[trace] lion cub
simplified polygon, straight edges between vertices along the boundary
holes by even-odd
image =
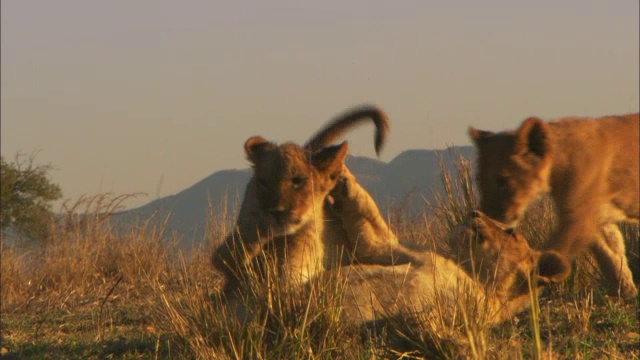
[[[418,253],[402,245],[381,214],[377,205],[371,196],[357,181],[354,176],[345,165],[339,180],[330,193],[331,202],[328,212],[333,222],[337,223],[341,231],[338,235],[346,239],[354,261],[361,264],[370,264],[393,265],[412,263],[417,264],[422,262],[422,256],[417,255]]]
[[[540,194],[549,192],[554,200],[559,218],[559,226],[549,243],[549,247],[565,254],[576,255],[588,246],[592,251],[606,280],[611,294],[626,298],[635,296],[637,292],[626,258],[624,240],[615,223],[624,220],[637,222],[640,216],[639,173],[639,134],[640,123],[638,113],[618,116],[609,116],[596,119],[586,118],[563,118],[548,123],[534,117],[525,120],[517,130],[496,133],[469,128],[469,133],[478,151],[478,182],[481,198],[481,209],[490,216],[512,225],[521,219],[528,205]]]
[[[316,135],[303,148],[291,143],[277,145],[259,137],[251,137],[245,144],[245,151],[249,160],[253,165],[254,174],[247,186],[235,229],[213,253],[212,260],[214,267],[226,274],[228,284],[235,284],[261,250],[269,251],[278,261],[284,281],[295,283],[305,282],[323,269],[341,264],[342,250],[349,251],[356,247],[351,245],[341,222],[325,213],[330,205],[326,201],[327,196],[345,170],[344,161],[347,151],[347,144],[324,147],[348,128],[368,118],[373,120],[377,128],[375,143],[377,152],[383,144],[388,125],[385,113],[374,107],[365,106],[353,110],[336,119]],[[356,250],[366,248],[364,239]],[[361,251],[355,251],[356,259]]]
[[[530,301],[529,281],[535,272],[537,280],[533,287],[564,280],[569,275],[571,268],[568,259],[554,251],[541,252],[531,249],[523,235],[505,225],[491,219],[479,211],[473,211],[467,219],[452,231],[449,242],[458,256],[453,260],[429,251],[421,254],[423,261],[420,265],[410,264],[391,266],[353,264],[326,273],[330,282],[336,277],[343,283],[341,320],[343,324],[361,326],[392,319],[405,319],[409,317],[438,316],[449,321],[455,318],[455,310],[472,311],[481,309],[488,317],[488,322],[494,324],[510,319],[529,305]]]
[[[339,179],[327,198],[325,210],[327,218],[327,236],[336,238],[331,243],[345,243],[346,248],[333,248],[340,253],[332,255],[343,259],[343,265],[351,262],[387,265],[405,264],[411,262],[420,264],[421,260],[417,253],[401,244],[381,214],[377,205],[371,196],[357,181],[355,177],[345,165]],[[305,148],[316,151],[330,145],[336,138],[353,125],[347,118],[338,118],[327,125],[317,133],[305,144]],[[369,117],[373,120],[376,130],[374,140],[375,151],[378,155],[385,142],[389,132],[389,123],[388,118],[382,110],[373,107]]]
[[[325,237],[324,214],[325,198],[333,187],[341,173],[348,147],[346,143],[326,148],[316,153],[312,153],[292,143],[277,145],[260,137],[252,137],[245,142],[245,150],[248,159],[253,165],[254,174],[247,185],[235,228],[215,250],[212,257],[214,267],[224,272],[228,280],[242,278],[243,273],[257,254],[269,243],[282,269],[281,274],[287,282],[304,282],[316,274],[323,267],[325,245],[323,241]]]

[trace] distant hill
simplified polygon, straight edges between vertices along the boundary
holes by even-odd
[[[475,154],[472,146],[464,146],[443,150],[410,150],[403,152],[388,163],[365,157],[349,156],[346,161],[347,166],[355,175],[360,183],[371,193],[383,212],[392,207],[399,207],[406,211],[421,211],[424,207],[424,199],[433,201],[433,194],[442,190],[440,164],[441,158],[447,170],[454,170],[459,155],[471,160]],[[166,225],[168,234],[174,232],[182,236],[185,241],[196,244],[203,239],[210,206],[217,211],[223,211],[226,202],[226,211],[233,214],[239,205],[246,185],[251,175],[251,169],[223,170],[216,172],[188,188],[174,195],[158,199],[140,207],[122,212],[117,217],[120,223],[129,224],[137,219],[145,220],[155,213],[155,219],[163,219],[168,216]]]

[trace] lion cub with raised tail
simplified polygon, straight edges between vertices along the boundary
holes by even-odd
[[[564,118],[547,122],[534,117],[526,119],[517,130],[494,133],[470,128],[469,133],[478,151],[478,182],[481,198],[481,209],[490,216],[512,225],[521,219],[528,205],[540,194],[549,192],[555,203],[560,224],[548,246],[564,254],[576,255],[588,247],[593,253],[606,280],[611,295],[627,298],[637,296],[637,291],[627,262],[624,240],[615,222],[620,221],[638,221],[640,216],[639,173],[639,153],[640,122],[638,113],[598,118]]]
[[[340,116],[314,137],[304,148],[291,143],[277,145],[259,137],[252,137],[244,144],[247,157],[252,164],[254,173],[248,184],[235,228],[214,252],[212,258],[214,267],[226,274],[228,284],[233,284],[242,278],[248,267],[261,250],[269,251],[277,260],[282,280],[293,283],[305,282],[323,269],[341,264],[340,249],[350,249],[342,224],[326,215],[326,197],[344,172],[344,161],[347,151],[347,144],[323,147],[347,129],[367,119],[372,119],[377,126],[376,139],[376,151],[382,145],[388,126],[385,113],[375,107],[364,106],[352,110]]]
[[[412,262],[416,264],[421,263],[422,256],[401,244],[389,225],[381,214],[377,205],[371,196],[357,181],[355,177],[345,165],[339,179],[327,198],[325,210],[327,218],[327,236],[337,238],[331,243],[345,243],[346,249],[337,248],[332,250],[342,252],[346,250],[348,254],[333,254],[343,258],[345,264],[353,261],[363,264],[398,265]],[[317,151],[329,145],[352,125],[346,118],[338,118],[317,133],[306,143],[305,147],[313,151]],[[375,151],[378,155],[385,142],[389,132],[389,121],[387,116],[381,109],[373,109],[369,115],[374,123],[376,130],[374,140]]]

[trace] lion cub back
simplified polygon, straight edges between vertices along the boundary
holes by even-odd
[[[593,221],[603,223],[631,220],[639,221],[640,215],[640,189],[639,176],[640,148],[639,144],[640,134],[640,122],[638,113],[620,116],[610,116],[596,119],[582,118],[564,118],[549,122],[549,135],[552,142],[551,151],[553,163],[549,178],[550,191],[562,215],[570,213],[580,214],[586,222],[593,215]]]

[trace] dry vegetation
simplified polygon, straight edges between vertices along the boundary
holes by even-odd
[[[131,228],[127,232],[116,231],[109,219],[124,198],[105,195],[80,201],[69,208],[46,245],[36,248],[2,248],[1,326],[2,358],[100,359],[107,358],[281,359],[460,358],[516,359],[521,358],[598,359],[636,359],[640,357],[639,298],[622,303],[606,297],[592,259],[586,255],[577,260],[574,274],[565,283],[532,296],[538,298],[536,306],[505,324],[492,328],[485,324],[482,315],[458,308],[455,318],[437,310],[408,320],[392,320],[388,330],[368,331],[347,328],[338,321],[343,284],[324,278],[318,279],[303,296],[274,282],[271,287],[253,284],[247,293],[266,299],[253,305],[254,317],[245,323],[238,322],[224,310],[217,292],[221,281],[207,265],[211,246],[226,233],[234,215],[211,211],[210,241],[186,255],[180,251],[176,241],[166,241],[161,219]],[[446,191],[434,204],[428,204],[422,217],[407,219],[399,209],[390,215],[395,229],[402,239],[447,253],[446,234],[476,202],[468,161],[461,160],[458,174],[442,173]],[[532,246],[540,248],[554,226],[550,203],[543,199],[531,209],[522,229]],[[639,279],[638,226],[623,225],[635,277]]]

